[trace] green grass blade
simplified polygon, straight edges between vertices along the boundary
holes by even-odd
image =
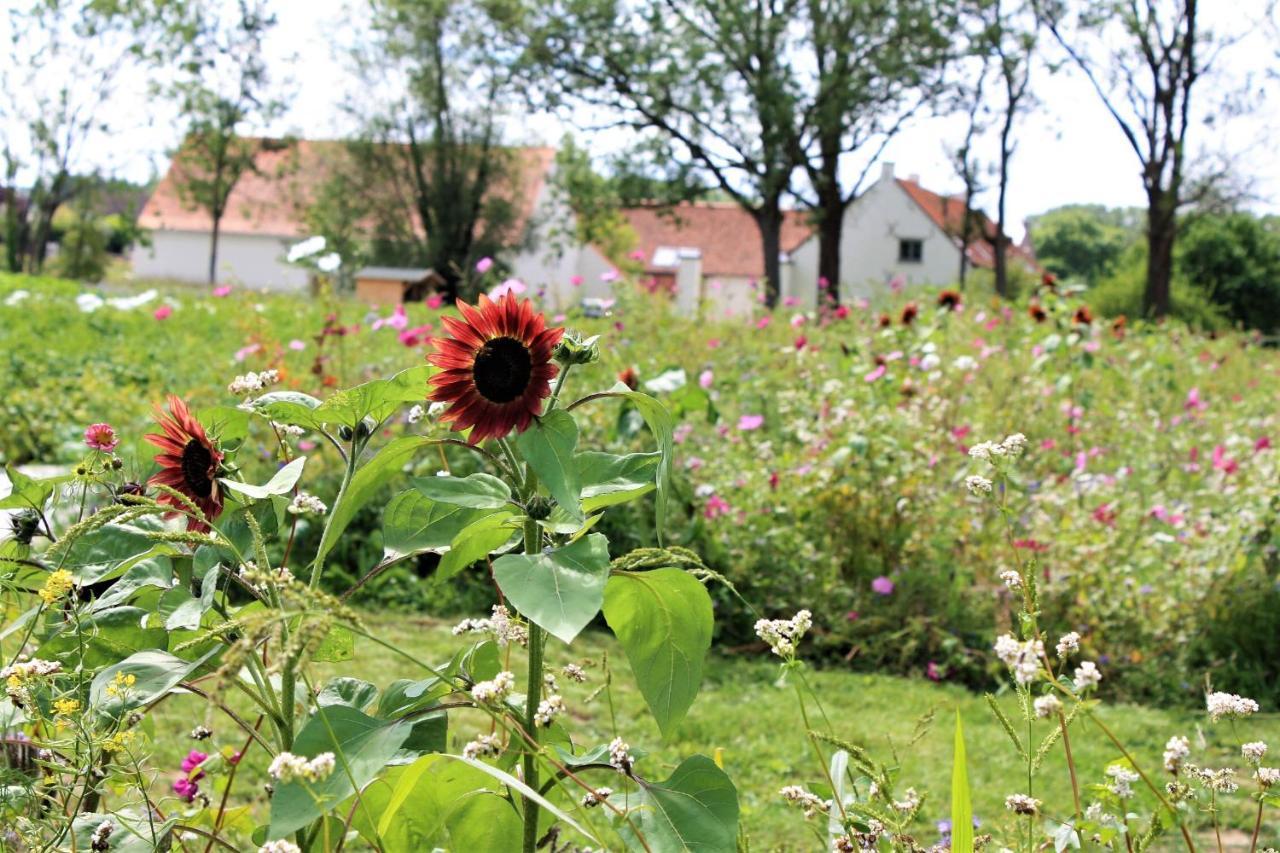
[[[951,850],[955,853],[973,853],[974,843],[970,790],[967,772],[964,740],[961,719],[957,709],[952,775],[951,836]]]

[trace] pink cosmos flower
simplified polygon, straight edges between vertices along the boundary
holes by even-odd
[[[571,286],[578,287],[582,285],[584,281],[583,277],[580,275],[573,275],[570,279]]]
[[[718,495],[712,495],[708,500],[704,512],[704,517],[708,519],[714,519],[718,517],[729,513],[730,507],[728,503]]]
[[[616,281],[620,278],[620,273],[615,269],[611,269],[601,274],[599,278],[601,282],[610,283]]]
[[[941,671],[935,661],[929,661],[926,668],[926,677],[930,680],[936,682],[941,681]]]
[[[835,317],[842,320],[847,318],[851,312],[848,306],[842,304],[837,307],[834,312]]]
[[[1270,438],[1267,436],[1262,436],[1255,441],[1254,446],[1254,452],[1260,452],[1271,448],[1272,444]]]
[[[830,283],[828,279],[824,276],[819,276],[818,281],[818,286],[820,290],[824,290],[829,289]]]
[[[797,306],[801,303],[798,298],[793,296],[788,296],[783,298],[783,303],[785,307],[793,307]]]
[[[408,324],[408,320],[404,304],[399,304],[390,317],[384,318],[379,318],[373,321],[371,326],[372,330],[376,331],[384,327],[392,328],[398,331],[404,330]]]
[[[803,350],[807,346],[808,340],[806,335],[799,335],[794,342],[794,346],[796,350]]]
[[[895,275],[890,281],[888,286],[891,291],[895,293],[898,293],[902,291],[905,285],[905,278],[901,275]]]
[[[768,327],[772,320],[771,315],[764,315],[756,323],[756,327],[762,330]]]
[[[682,444],[692,432],[693,428],[692,424],[682,423],[673,431],[673,440],[675,444]]]
[[[871,590],[878,595],[885,596],[891,595],[895,589],[895,584],[889,577],[881,575],[874,579],[871,583]]]
[[[430,332],[433,330],[432,324],[425,324],[413,328],[402,331],[398,336],[400,342],[407,347],[415,347],[425,343],[431,340]]]
[[[233,289],[231,285],[221,285],[213,288],[212,295],[215,297],[222,298],[230,295]]]
[[[253,343],[241,348],[234,353],[233,357],[236,362],[242,362],[251,355],[259,352],[262,348],[261,344],[257,343]]]
[[[119,440],[112,426],[106,423],[95,423],[86,428],[84,432],[84,442],[89,448],[102,452],[111,452],[119,445]]]
[[[428,308],[434,310],[440,308],[443,303],[443,295],[437,293],[433,293],[426,298],[425,302]]]
[[[292,339],[288,345],[289,349],[295,351],[303,351],[306,347],[306,343],[300,339]]]
[[[1188,411],[1201,411],[1207,408],[1209,404],[1201,399],[1198,387],[1193,387],[1188,392],[1184,404],[1184,408]]]
[[[751,431],[757,429],[763,425],[764,419],[763,415],[753,414],[741,416],[738,423],[738,429],[742,431]]]
[[[161,321],[165,320],[171,316],[173,312],[173,308],[168,305],[161,305],[155,310],[153,315],[156,320]]]
[[[868,383],[873,383],[883,377],[887,371],[886,365],[880,364],[864,376],[864,381]]]
[[[778,473],[775,471],[770,473],[769,479],[769,483],[771,490],[776,490],[779,484],[780,480]]]
[[[702,389],[708,389],[712,386],[714,379],[714,375],[712,370],[708,369],[701,372],[699,376],[699,384]]]
[[[491,257],[486,256],[478,260],[475,265],[476,272],[482,275],[489,271],[493,266],[494,262]]]
[[[1226,456],[1226,447],[1220,444],[1215,446],[1212,456],[1212,464],[1214,469],[1222,471],[1226,474],[1230,475],[1238,471],[1239,467],[1238,462],[1233,458]]]
[[[637,261],[644,261],[646,258],[645,251],[637,249],[631,252],[628,256],[630,260]]]
[[[509,293],[516,295],[523,293],[527,290],[527,286],[521,281],[515,278],[508,278],[489,292],[489,299],[495,301]]]
[[[803,314],[796,314],[791,318],[790,323],[793,328],[799,328],[807,322],[807,317]]]

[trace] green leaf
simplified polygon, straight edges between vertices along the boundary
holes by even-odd
[[[368,462],[356,472],[344,493],[336,500],[331,515],[317,551],[316,562],[323,561],[360,508],[366,503],[384,486],[402,472],[404,467],[420,449],[436,442],[421,436],[403,436],[388,443]]]
[[[348,677],[335,677],[325,684],[315,699],[318,706],[343,705],[362,711],[370,705],[378,695],[378,689],[374,684],[360,679]]]
[[[473,564],[506,545],[520,528],[511,521],[517,516],[514,512],[499,511],[471,523],[455,536],[448,551],[443,555],[434,576],[437,581],[447,580]]]
[[[580,522],[584,518],[579,502],[579,487],[574,452],[578,439],[578,427],[572,416],[563,409],[554,409],[536,420],[534,425],[516,438],[516,444],[522,456],[554,499],[571,517]]]
[[[319,708],[298,734],[290,752],[310,759],[324,752],[334,752],[337,767],[329,777],[314,783],[295,781],[278,784],[272,797],[268,839],[284,838],[332,810],[356,791],[362,789],[382,771],[411,733],[413,721],[388,721],[375,719],[343,704]]]
[[[194,597],[183,585],[172,587],[163,594],[157,607],[158,613],[163,617],[166,630],[194,630],[199,628],[204,614],[213,606],[221,565],[215,565],[207,569],[201,580],[201,594],[199,598]]]
[[[251,405],[256,412],[271,421],[316,430],[322,428],[322,423],[315,417],[314,410],[321,405],[321,400],[306,394],[293,391],[278,391],[265,394],[255,399]]]
[[[9,494],[0,501],[0,510],[11,509],[43,509],[44,505],[58,485],[71,479],[70,475],[64,475],[38,480],[31,478],[12,466],[5,466],[4,470],[11,488]]]
[[[73,842],[66,848],[84,851],[92,850],[93,834],[104,821],[110,821],[114,826],[109,842],[112,853],[153,853],[157,850],[170,849],[172,829],[178,819],[175,815],[161,822],[153,816],[141,815],[129,809],[105,814],[78,814],[72,824]]]
[[[238,445],[248,437],[250,413],[237,407],[219,405],[205,408],[197,411],[197,419],[222,446]]]
[[[284,495],[292,490],[300,478],[306,461],[306,457],[298,457],[278,470],[268,483],[262,486],[257,486],[225,478],[220,480],[223,485],[232,490],[257,500],[262,500],[275,495]]]
[[[312,660],[319,662],[343,662],[354,658],[354,634],[346,627],[339,624],[333,624],[313,653]]]
[[[166,557],[155,557],[142,560],[134,564],[119,577],[104,594],[94,600],[91,606],[91,611],[100,612],[114,606],[125,604],[140,590],[149,587],[169,590],[174,576],[171,561]]]
[[[583,510],[589,514],[603,508],[627,502],[655,489],[655,476],[661,458],[659,453],[638,453],[620,456],[601,452],[589,451],[577,454],[576,458]]]
[[[607,394],[622,397],[634,404],[657,441],[660,458],[656,474],[656,532],[661,545],[670,489],[671,469],[674,457],[674,422],[672,416],[658,400],[650,396],[630,389],[624,383],[618,382]]]
[[[667,568],[644,572],[618,572],[611,577],[606,588],[603,607],[606,620],[621,642],[641,691],[664,736],[670,735],[673,726],[683,719],[699,690],[704,662],[710,647],[713,625],[712,602],[705,588],[695,577],[680,569]]]
[[[379,422],[390,416],[405,402],[422,402],[427,392],[427,381],[434,369],[428,365],[421,365],[402,371],[389,379],[371,381],[339,392],[327,399],[315,409],[312,416],[320,422],[344,425],[354,429],[366,415]]]
[[[681,763],[666,781],[659,783],[641,782],[641,791],[627,795],[628,818],[637,826],[649,850],[670,853],[678,851],[730,851],[736,849],[739,806],[736,790],[731,780],[711,759],[701,755],[694,755]],[[644,849],[629,823],[624,823],[619,827],[629,849]]]
[[[384,512],[383,527],[384,550],[386,557],[393,558],[426,551],[441,551],[449,548],[454,538],[471,524],[492,514],[492,509],[477,509],[435,501],[415,489],[400,493],[388,504]]]
[[[218,648],[193,661],[184,660],[166,652],[154,650],[140,651],[117,663],[102,669],[94,678],[90,687],[90,704],[107,716],[118,718],[128,711],[148,705],[168,692],[207,662],[222,649]],[[108,689],[115,681],[117,673],[134,677],[134,684],[112,694]]]
[[[107,524],[80,537],[71,545],[61,563],[62,567],[70,570],[80,585],[85,585],[121,575],[138,562],[151,556],[178,553],[174,547],[154,541],[147,533],[162,530],[162,523],[156,518],[141,518],[129,524]]]
[[[687,377],[683,368],[676,367],[667,370],[652,379],[648,380],[644,383],[646,390],[656,393],[669,393],[686,386]]]
[[[412,485],[421,493],[434,501],[470,508],[501,509],[511,501],[511,490],[503,480],[485,473],[477,473],[466,477],[439,476],[412,479]]]
[[[506,555],[493,562],[494,577],[503,593],[519,612],[566,643],[570,643],[600,610],[604,600],[604,591],[609,571],[608,542],[603,534],[591,534],[565,547],[536,554]]]
[[[973,853],[974,845],[970,791],[967,773],[965,746],[960,715],[957,710],[954,743],[951,794],[951,814],[952,834],[951,849],[957,853]]]
[[[93,670],[116,663],[137,652],[165,647],[168,641],[167,633],[162,627],[144,627],[150,611],[137,607],[116,607],[80,618],[78,625],[68,622],[60,623],[54,634],[39,647],[37,657],[60,660],[68,670],[79,668]]]

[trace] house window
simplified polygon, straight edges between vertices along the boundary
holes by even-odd
[[[916,263],[922,262],[923,250],[923,241],[919,239],[899,239],[899,262]]]

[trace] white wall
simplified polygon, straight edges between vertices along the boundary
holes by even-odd
[[[263,235],[230,234],[220,236],[218,256],[218,278],[220,282],[264,290],[296,292],[305,290],[310,279],[306,270],[287,264],[284,258],[293,239]],[[152,246],[136,246],[131,254],[134,276],[140,278],[163,278],[199,284],[206,284],[210,243],[209,232],[157,230],[150,232]]]
[[[958,275],[959,248],[924,212],[891,176],[885,175],[849,206],[845,215],[841,248],[841,297],[845,300],[858,297],[871,297],[885,293],[890,280],[901,274],[907,286],[924,284],[943,285],[953,282]],[[818,238],[816,234],[790,254],[793,260],[792,291],[807,306],[812,306],[818,275]],[[924,245],[920,263],[903,263],[898,260],[900,239],[921,239]]]

